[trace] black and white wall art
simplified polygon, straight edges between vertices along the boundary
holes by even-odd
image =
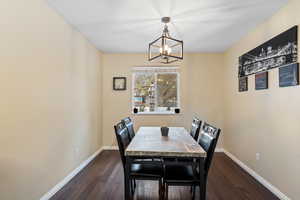
[[[245,54],[239,57],[239,77],[242,77],[268,70],[274,68],[297,62],[297,44],[298,46],[297,37],[298,28],[299,27],[295,26],[290,29],[284,32],[268,41]]]
[[[255,74],[255,89],[257,90],[261,90],[268,89],[268,72],[263,72],[261,73]]]
[[[247,76],[245,77],[240,77],[239,80],[239,92],[243,92],[248,91],[248,77]]]
[[[297,63],[289,65],[279,68],[279,86],[282,87],[286,87],[299,85],[299,64]]]

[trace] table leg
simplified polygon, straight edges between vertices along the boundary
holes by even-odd
[[[130,186],[131,187],[129,175],[130,173],[131,159],[128,157],[126,157],[125,167],[124,176],[124,184],[125,200],[130,200],[131,198],[131,194],[130,196],[131,190]]]
[[[206,181],[204,180],[205,181],[201,181],[200,190],[200,199],[202,200],[206,200]]]
[[[200,200],[206,200],[206,182],[207,184],[206,177],[204,167],[204,163],[202,159],[200,159],[199,167],[200,179]]]

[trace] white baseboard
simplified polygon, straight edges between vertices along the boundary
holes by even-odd
[[[243,169],[253,177],[264,186],[280,199],[283,200],[291,200],[290,198],[283,193],[277,188],[269,182],[262,177],[249,167],[232,154],[227,151],[228,150],[223,149],[223,152],[229,157]]]
[[[84,161],[76,168],[62,180],[49,191],[40,198],[40,200],[48,200],[64,186],[74,177],[83,169],[98,155],[105,149],[102,147],[93,154],[88,158]]]
[[[217,148],[216,147],[215,152],[224,152],[224,149],[222,148]]]
[[[118,150],[119,149],[118,146],[103,146],[102,149],[105,150]]]

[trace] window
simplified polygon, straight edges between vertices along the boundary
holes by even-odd
[[[176,108],[180,108],[179,101],[179,73],[176,67],[138,67],[134,68],[133,75],[133,86],[132,109],[137,111],[137,113],[142,114],[173,114]]]

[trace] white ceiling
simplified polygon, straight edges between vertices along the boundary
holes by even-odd
[[[287,0],[48,0],[51,7],[55,8],[64,18],[81,32],[100,50],[106,52],[146,52],[149,43],[161,35],[163,26],[160,20],[162,16],[170,16],[172,22],[169,26],[171,36],[178,39],[184,40],[184,48],[185,52],[221,52],[225,50],[256,26],[272,15],[281,7],[289,1]]]

